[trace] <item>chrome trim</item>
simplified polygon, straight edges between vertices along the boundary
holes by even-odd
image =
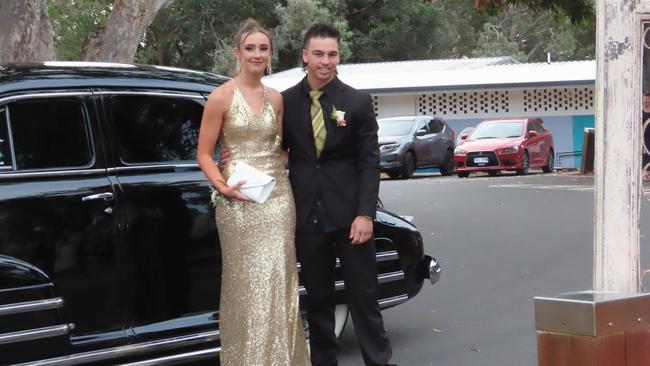
[[[156,366],[173,365],[178,363],[176,362],[182,359],[183,363],[190,361],[196,361],[218,356],[217,355],[221,352],[221,347],[212,348],[203,350],[168,356],[153,359],[118,365],[119,366]]]
[[[384,308],[401,304],[409,300],[408,295],[404,294],[403,294],[401,295],[400,295],[388,298],[382,299],[378,301],[380,308]]]
[[[96,200],[100,200],[109,201],[114,199],[114,196],[112,192],[103,192],[101,193],[95,194],[81,197],[83,198],[80,199],[84,202]]]
[[[57,171],[49,171],[27,172],[5,173],[0,174],[0,179],[4,178],[19,177],[55,177],[66,176],[89,175],[105,175],[107,170],[105,169],[89,169],[79,168],[79,170],[69,170],[69,169]]]
[[[59,297],[60,298],[53,298],[49,299],[32,301],[0,305],[0,316],[16,314],[20,313],[54,309],[63,307],[63,299]]]
[[[381,262],[400,259],[397,251],[393,250],[389,251],[379,252],[376,253],[376,260],[377,262]],[[340,259],[336,257],[336,262],[335,267],[338,268],[341,266]],[[297,264],[297,268],[300,273],[301,268],[301,264],[299,261]]]
[[[92,351],[55,358],[12,365],[13,366],[69,366],[94,362],[110,360],[118,358],[130,357],[158,351],[164,351],[186,346],[190,346],[203,343],[220,340],[220,331],[216,330],[171,338],[110,348],[97,351]]]
[[[399,271],[390,272],[378,275],[377,278],[378,284],[382,284],[384,283],[398,281],[404,279],[405,275],[403,271],[399,270]],[[339,291],[345,289],[345,285],[343,280],[335,281],[335,291]],[[301,285],[299,288],[299,295],[307,294],[305,287]]]
[[[17,100],[35,98],[35,97],[40,98],[57,98],[75,96],[89,96],[93,94],[90,92],[52,92],[48,93],[40,93],[26,94],[11,96],[3,98],[0,98],[0,103],[5,103],[12,102]]]
[[[173,92],[158,92],[136,91],[109,91],[104,90],[100,91],[96,91],[92,94],[97,95],[143,95],[150,96],[173,97],[181,97],[191,99],[197,99],[205,101],[205,98],[200,94],[192,94]]]
[[[376,258],[377,256],[377,261],[380,262],[399,259],[399,256],[397,251],[393,250],[390,251],[380,252],[377,253]]]
[[[380,284],[384,283],[397,281],[401,280],[405,278],[405,274],[402,270],[398,270],[400,271],[397,271],[381,274],[378,277],[378,283]]]
[[[11,168],[12,170],[16,170],[17,168],[16,162],[16,158],[14,146],[13,134],[12,127],[10,121],[10,117],[8,108],[4,107],[3,112],[5,115],[5,121],[7,129],[8,136],[9,142],[9,149],[12,161]]]
[[[70,329],[68,325],[57,325],[48,327],[38,328],[20,331],[0,334],[0,345],[30,341],[39,339],[59,336],[68,334]]]
[[[114,173],[127,172],[135,170],[150,169],[154,170],[157,169],[185,168],[199,168],[198,163],[190,163],[168,164],[152,164],[143,164],[142,165],[132,164],[128,166],[123,167],[109,168],[108,171],[110,173]]]
[[[435,258],[432,258],[430,262],[429,263],[428,272],[429,270],[429,279],[431,284],[433,285],[437,283],[440,279],[442,269],[441,267]]]

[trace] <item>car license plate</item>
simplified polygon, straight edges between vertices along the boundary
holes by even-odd
[[[489,158],[487,157],[475,157],[474,159],[474,163],[477,164],[487,164],[489,162]]]

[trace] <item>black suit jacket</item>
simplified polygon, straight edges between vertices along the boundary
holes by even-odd
[[[303,225],[310,214],[317,197],[319,197],[333,223],[340,229],[349,228],[354,218],[359,215],[375,217],[379,186],[379,154],[377,132],[378,128],[372,100],[369,94],[357,90],[334,78],[332,87],[324,87],[328,92],[321,101],[327,134],[325,144],[320,155],[317,159],[311,123],[309,91],[305,80],[282,93],[284,102],[283,135],[283,146],[289,150],[289,175],[296,203],[297,223],[298,229]],[[331,118],[331,106],[340,111],[344,111],[347,126],[338,126]]]

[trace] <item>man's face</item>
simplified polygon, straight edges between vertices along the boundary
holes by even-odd
[[[309,77],[312,77],[321,82],[327,82],[333,78],[339,61],[339,46],[337,40],[333,38],[316,37],[309,40],[306,49],[303,49],[302,55],[303,61],[306,65]]]

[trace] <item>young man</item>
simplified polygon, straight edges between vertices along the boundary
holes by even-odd
[[[316,24],[306,32],[303,43],[302,60],[308,75],[300,82],[282,93],[284,100],[283,145],[289,153],[289,175],[295,199],[297,220],[296,245],[303,281],[308,293],[307,316],[310,328],[311,359],[314,366],[326,366],[337,365],[337,341],[334,331],[335,290],[334,285],[335,257],[339,256],[352,318],[366,365],[387,365],[392,355],[391,347],[383,326],[383,321],[377,301],[377,280],[373,226],[379,188],[379,155],[377,135],[377,124],[371,97],[341,82],[336,76],[336,68],[339,61],[340,32],[329,25]]]

